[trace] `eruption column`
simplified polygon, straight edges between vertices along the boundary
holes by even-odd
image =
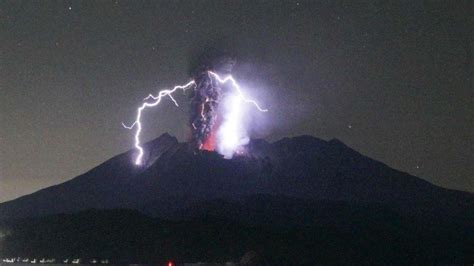
[[[138,150],[138,154],[135,160],[135,164],[139,165],[142,164],[143,152],[140,141],[140,135],[142,128],[141,119],[142,111],[148,107],[158,106],[164,96],[168,96],[176,106],[179,106],[177,102],[172,95],[175,91],[180,90],[187,91],[192,85],[196,86],[196,82],[193,80],[184,85],[179,85],[170,90],[163,90],[159,92],[157,96],[149,95],[143,100],[146,101],[153,98],[153,102],[144,102],[137,110],[137,115],[135,120],[132,125],[128,126],[122,123],[125,128],[130,129],[136,128],[134,139],[134,147]],[[240,106],[236,104],[236,100],[252,104],[261,112],[267,112],[268,110],[261,107],[259,105],[256,101],[246,98],[242,92],[240,87],[233,77],[230,75],[222,79],[216,72],[208,71],[209,75],[215,78],[219,83],[223,84],[229,82],[231,83],[233,89],[237,92],[233,101],[230,112],[235,114],[241,112],[237,110]],[[234,132],[229,132],[229,141],[234,147],[236,142]],[[233,125],[229,128],[234,129],[236,125]],[[228,149],[228,147],[224,147],[224,149]],[[230,126],[227,124],[226,128]],[[195,128],[194,124],[191,125]],[[228,141],[224,141],[225,144]]]

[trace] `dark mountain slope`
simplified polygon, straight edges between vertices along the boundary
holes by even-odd
[[[134,166],[133,161],[134,151],[123,153],[109,160],[86,173],[67,182],[41,190],[37,192],[0,205],[0,219],[11,217],[26,217],[59,213],[70,213],[91,208],[102,209],[125,208],[138,209],[157,216],[170,217],[202,202],[217,200],[240,202],[253,195],[259,194],[307,200],[316,200],[377,203],[397,210],[418,215],[422,213],[452,217],[468,222],[468,210],[473,210],[474,200],[473,194],[440,188],[421,179],[398,171],[358,153],[337,140],[325,141],[309,136],[282,139],[274,143],[269,143],[262,140],[255,140],[250,143],[245,155],[226,160],[216,153],[191,151],[186,143],[180,143],[168,134],[164,135],[143,145],[146,152],[143,166]]]
[[[282,139],[274,143],[258,140],[252,140],[244,154],[227,161],[216,153],[192,151],[186,143],[180,143],[173,137],[166,134],[145,144],[144,166],[133,165],[134,150],[116,156],[84,174],[69,181],[5,203],[0,204],[0,255],[14,257],[57,257],[108,258],[117,263],[162,263],[171,258],[177,262],[237,260],[250,249],[261,255],[267,265],[313,265],[317,263],[370,263],[399,264],[472,263],[474,200],[473,194],[440,188],[421,179],[396,170],[358,153],[337,140],[325,141],[309,136]]]

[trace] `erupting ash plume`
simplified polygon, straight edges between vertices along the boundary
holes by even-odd
[[[259,112],[267,112],[267,109],[261,108],[256,101],[246,98],[239,85],[230,73],[235,63],[235,59],[227,55],[220,55],[219,57],[205,58],[195,73],[193,80],[184,85],[177,85],[172,89],[160,91],[157,96],[150,95],[143,100],[145,101],[137,110],[137,115],[135,121],[129,127],[122,123],[125,128],[130,129],[136,128],[134,139],[134,145],[138,152],[135,162],[138,165],[142,164],[143,156],[144,152],[140,142],[140,134],[142,130],[141,117],[143,110],[149,107],[157,106],[161,101],[163,97],[168,96],[176,106],[179,106],[177,102],[172,95],[175,91],[180,90],[186,91],[192,87],[190,123],[192,134],[191,144],[197,149],[212,151],[216,150],[226,158],[231,158],[240,147],[247,144],[249,140],[245,127],[242,123],[242,117],[243,113],[242,106],[243,103],[253,105]]]

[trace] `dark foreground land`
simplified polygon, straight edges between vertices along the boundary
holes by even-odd
[[[90,210],[68,215],[54,215],[46,217],[6,221],[2,222],[2,229],[8,233],[1,241],[0,257],[58,258],[81,258],[85,261],[95,258],[107,258],[112,263],[164,263],[170,260],[177,263],[192,262],[239,262],[244,254],[249,252],[259,254],[254,260],[263,265],[307,265],[317,263],[359,263],[364,262],[397,264],[402,263],[468,263],[473,261],[472,252],[472,229],[461,225],[448,224],[429,221],[414,221],[383,210],[378,213],[373,209],[339,205],[325,205],[325,209],[339,207],[321,219],[315,219],[312,225],[297,225],[285,226],[277,221],[273,224],[265,223],[233,222],[211,214],[187,221],[169,221],[153,218],[131,210]],[[332,222],[333,217],[342,222]]]

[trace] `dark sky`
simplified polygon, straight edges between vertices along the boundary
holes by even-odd
[[[4,1],[0,3],[1,68],[0,73],[0,202],[73,178],[115,155],[132,148],[132,132],[121,127],[121,122],[132,122],[137,106],[145,96],[167,86],[189,81],[190,66],[197,56],[209,47],[225,48],[235,53],[239,61],[233,74],[242,84],[252,89],[249,93],[271,110],[255,136],[275,140],[285,136],[308,134],[324,139],[338,138],[358,151],[393,167],[445,187],[474,192],[473,127],[474,108],[472,82],[472,1],[229,1]],[[145,139],[151,139],[167,131],[184,141],[187,134],[187,96],[181,95],[176,98],[183,107],[178,109],[168,101],[146,115]]]

